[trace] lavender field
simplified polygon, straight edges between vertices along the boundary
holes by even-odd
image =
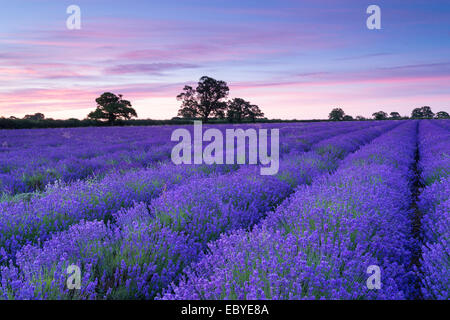
[[[279,129],[279,171],[274,175],[261,175],[258,164],[173,164],[171,153],[176,143],[170,140],[175,126],[8,130],[0,130],[0,299],[155,299],[159,300],[200,299],[430,299],[449,300],[450,294],[450,120],[401,120],[397,121],[370,121],[225,125],[204,125],[204,129],[251,128]],[[378,267],[381,273],[380,286],[373,289],[368,283],[370,265]],[[70,266],[77,266],[81,272],[81,287],[69,288]]]

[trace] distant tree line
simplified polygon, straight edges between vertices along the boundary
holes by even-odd
[[[360,121],[367,120],[394,120],[417,119],[450,119],[450,115],[444,111],[440,111],[435,114],[432,111],[430,106],[424,106],[419,108],[415,108],[412,112],[410,117],[406,116],[402,116],[397,112],[390,112],[390,114],[383,111],[379,111],[372,114],[372,118],[368,119],[362,116],[358,116],[355,118],[349,115],[346,115],[342,108],[334,108],[330,113],[328,118],[332,121],[351,121],[356,120]]]
[[[47,118],[40,120],[28,120],[16,118],[8,118],[0,117],[0,129],[27,129],[50,128],[61,128],[84,127],[97,127],[102,126],[106,127],[111,125],[106,121],[98,121],[90,119],[85,119],[81,120],[73,118],[64,120]],[[114,122],[114,126],[139,126],[162,125],[192,125],[192,119],[173,117],[175,118],[165,120],[143,119],[135,119],[125,120],[119,119]],[[293,120],[273,119],[269,119],[264,118],[255,120],[256,123],[279,123],[283,122],[287,123],[304,122],[327,122],[328,120],[319,119],[305,120],[291,119]],[[216,119],[210,118],[207,123],[216,124],[226,124],[231,123],[226,119]]]
[[[81,120],[73,118],[65,120],[58,120],[47,118],[41,113],[26,115],[21,119],[12,116],[8,118],[0,117],[0,129],[50,128],[71,127],[106,126],[114,125],[127,126],[168,125],[191,124],[193,120],[220,124],[225,123],[260,122],[268,123],[277,122],[343,121],[384,120],[423,119],[450,119],[449,114],[443,110],[434,114],[429,106],[420,107],[413,110],[410,117],[401,115],[397,112],[389,112],[379,111],[372,114],[372,118],[366,118],[362,116],[353,117],[344,113],[343,108],[335,108],[331,111],[327,120],[316,119],[310,120],[295,120],[267,119],[259,107],[241,98],[235,98],[231,100],[226,100],[230,90],[226,82],[203,76],[199,81],[195,89],[191,86],[185,86],[182,93],[177,96],[177,100],[182,101],[177,117],[168,120],[132,119],[138,116],[130,101],[124,99],[121,94],[116,95],[110,92],[106,92],[96,99],[97,106],[95,110],[89,113],[86,119]]]

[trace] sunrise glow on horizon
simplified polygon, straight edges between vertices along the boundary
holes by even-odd
[[[384,0],[364,1],[313,0],[207,1],[122,1],[86,0],[60,1],[17,1],[2,4],[0,11],[0,116],[9,117],[41,112],[54,119],[83,118],[96,107],[95,99],[105,91],[121,94],[132,103],[140,118],[169,119],[177,115],[180,104],[176,97],[185,85],[192,85],[205,75],[228,82],[231,98],[240,97],[260,106],[267,118],[286,119],[325,119],[333,107],[343,108],[348,115],[369,117],[375,111],[398,112],[402,115],[410,115],[412,108],[428,105],[435,111],[450,111],[450,3],[446,1],[417,1]],[[367,6],[377,4],[382,12],[382,30],[369,30],[366,26]],[[81,8],[81,30],[67,30],[67,7],[73,4]]]

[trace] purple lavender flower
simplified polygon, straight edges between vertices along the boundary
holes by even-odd
[[[403,125],[383,135],[344,160],[336,173],[315,180],[311,186],[302,186],[286,201],[250,232],[240,230],[223,236],[217,241],[210,244],[208,252],[188,269],[178,285],[174,285],[163,295],[164,299],[390,299],[405,298],[410,285],[408,267],[411,261],[414,244],[410,207],[412,200],[410,186],[412,175],[410,168],[414,161],[416,140],[416,121]],[[366,270],[369,265],[378,265],[383,271],[382,289],[377,291],[369,290],[365,283],[367,277]],[[330,153],[339,156],[333,147]]]

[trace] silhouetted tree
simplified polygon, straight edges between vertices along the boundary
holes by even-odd
[[[255,122],[257,118],[258,119],[264,118],[264,114],[257,105],[251,105],[250,108],[250,110],[248,110],[248,117],[251,121]]]
[[[87,117],[94,120],[107,120],[111,124],[120,119],[125,119],[129,120],[133,117],[137,117],[137,113],[132,107],[130,101],[122,99],[122,94],[116,95],[109,92],[104,92],[100,97],[96,99],[97,105],[98,105],[95,111],[89,113]]]
[[[440,112],[437,112],[435,117],[437,118],[435,119],[450,119],[450,115],[447,112],[443,111],[439,111]]]
[[[427,119],[432,119],[434,117],[434,113],[432,112],[431,107],[427,106],[425,106],[420,109],[422,109],[423,117]]]
[[[390,118],[394,120],[396,120],[401,119],[401,115],[397,112],[391,112],[390,114]]]
[[[346,115],[343,117],[343,121],[353,121],[354,120],[352,116],[350,115]]]
[[[330,112],[329,116],[329,120],[336,121],[341,121],[343,120],[345,115],[344,111],[340,108],[335,108]]]
[[[373,116],[375,120],[386,120],[388,118],[388,114],[386,112],[382,111],[379,111],[372,114],[372,116]]]
[[[44,120],[45,118],[44,114],[40,113],[36,113],[32,115],[25,115],[23,119],[28,120],[33,120],[35,121]]]
[[[358,117],[357,115],[355,119],[359,121],[367,120],[366,119],[366,118],[360,115],[358,115]]]
[[[201,77],[195,90],[190,86],[184,86],[184,91],[177,96],[177,99],[183,103],[177,115],[187,118],[201,117],[205,123],[210,116],[221,118],[224,118],[227,105],[224,99],[228,97],[229,89],[226,82],[216,80],[206,76]]]
[[[429,106],[424,106],[420,108],[415,108],[412,112],[411,118],[416,119],[432,119],[434,116],[434,114]]]
[[[235,98],[227,103],[227,119],[232,122],[242,122],[242,120],[247,119],[254,121],[258,118],[264,117],[264,113],[261,111],[257,105],[252,105],[251,103],[240,98]]]

